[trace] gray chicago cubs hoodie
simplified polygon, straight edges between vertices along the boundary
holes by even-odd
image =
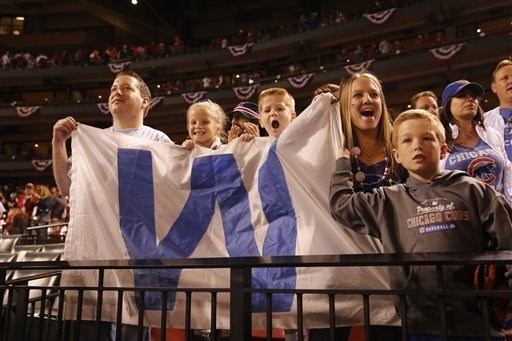
[[[488,185],[460,171],[444,171],[429,182],[424,182],[412,177],[404,184],[378,188],[369,193],[353,192],[353,179],[348,158],[339,158],[336,163],[336,171],[332,176],[330,192],[330,204],[333,217],[343,225],[356,232],[370,235],[380,239],[385,253],[448,252],[477,252],[492,249],[512,249],[512,210],[505,198]],[[483,336],[487,335],[478,301],[460,296],[446,300],[446,308],[449,334],[464,336]],[[441,329],[439,303],[434,297],[410,295],[407,299],[408,334],[422,333],[440,335]],[[407,268],[389,267],[391,288],[398,289],[437,290],[437,274],[434,266],[412,266]],[[447,266],[442,268],[446,290],[472,289],[474,267],[470,266]],[[492,335],[502,335],[494,330]]]

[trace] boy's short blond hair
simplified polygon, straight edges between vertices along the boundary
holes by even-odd
[[[394,121],[393,125],[392,140],[393,147],[396,148],[397,146],[398,131],[399,131],[401,124],[409,120],[416,119],[423,119],[427,121],[437,137],[440,143],[440,144],[444,144],[446,140],[445,130],[444,127],[438,118],[427,111],[423,109],[411,109],[401,113]]]
[[[284,100],[285,104],[292,113],[295,112],[295,101],[293,97],[289,93],[286,89],[282,88],[271,88],[264,90],[259,94],[258,99],[258,110],[260,113],[262,112],[261,103],[263,99],[264,98],[269,96],[276,95],[284,96]]]

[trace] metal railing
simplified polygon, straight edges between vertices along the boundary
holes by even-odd
[[[143,299],[148,292],[159,292],[164,303],[171,292],[182,292],[186,297],[185,320],[186,340],[192,340],[191,318],[193,311],[190,298],[193,293],[204,292],[211,294],[211,330],[216,329],[216,298],[219,293],[228,293],[230,297],[230,340],[250,340],[252,328],[251,294],[263,293],[267,298],[266,329],[269,341],[273,326],[272,295],[291,292],[296,297],[296,326],[299,339],[304,338],[303,296],[308,295],[326,295],[329,299],[329,317],[324,326],[332,331],[330,340],[334,340],[334,330],[336,326],[335,305],[335,295],[357,295],[362,297],[366,340],[370,340],[370,297],[390,295],[400,299],[399,311],[403,321],[407,314],[406,297],[417,295],[428,295],[439,299],[439,313],[443,340],[448,340],[448,329],[445,318],[444,303],[448,297],[464,299],[469,297],[481,300],[483,316],[488,331],[490,327],[487,302],[491,297],[512,298],[512,290],[475,290],[469,285],[467,290],[448,290],[443,279],[443,267],[456,265],[473,266],[488,264],[504,265],[512,262],[512,251],[495,251],[482,253],[440,253],[340,255],[212,258],[201,258],[145,260],[72,261],[36,262],[0,262],[0,297],[4,298],[1,314],[2,340],[19,340],[32,339],[29,335],[37,335],[39,340],[77,340],[82,321],[80,312],[84,291],[97,291],[98,305],[96,325],[100,325],[103,294],[110,291],[116,292],[120,298],[127,292],[138,292]],[[252,288],[252,270],[258,268],[280,268],[293,267],[297,268],[368,267],[406,267],[410,266],[435,266],[437,275],[437,288],[422,292],[403,289],[382,290],[333,288],[327,289],[298,289]],[[105,272],[114,269],[118,270],[179,269],[230,269],[230,288],[162,288],[107,287],[102,285]],[[98,287],[65,287],[56,282],[51,285],[29,285],[34,279],[53,276],[64,270],[98,270]],[[79,307],[74,325],[64,320],[62,311],[64,295],[71,291],[77,292]],[[166,305],[162,304],[161,315],[161,340],[165,340],[166,318]],[[9,281],[8,274],[13,271],[29,271],[31,275]],[[142,339],[142,327],[144,319],[144,307],[139,312],[139,338]],[[402,340],[407,340],[407,323],[402,323]],[[122,320],[122,308],[118,307],[116,323],[120,325]],[[485,340],[492,340],[489,332]],[[33,295],[34,290],[41,294]]]

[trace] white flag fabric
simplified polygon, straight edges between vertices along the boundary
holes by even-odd
[[[180,257],[219,257],[381,253],[380,243],[373,238],[353,233],[332,219],[328,202],[330,178],[335,166],[336,153],[341,141],[341,123],[338,103],[331,104],[332,94],[323,94],[316,97],[310,106],[295,119],[279,138],[259,137],[250,142],[234,141],[214,151],[199,147],[189,151],[180,146],[146,141],[128,136],[114,134],[80,124],[72,139],[71,219],[65,247],[64,259],[162,259]],[[253,288],[311,289],[348,288],[388,289],[388,282],[384,270],[379,268],[334,268],[253,269]],[[160,272],[145,270],[106,271],[104,286],[165,287],[229,287],[229,271],[224,269],[206,270],[186,269]],[[328,326],[328,298],[323,295],[303,295],[305,324],[307,328]],[[342,325],[363,324],[362,297],[355,296],[336,296],[336,321]],[[293,328],[296,322],[296,301],[292,294],[273,295],[274,327]],[[209,328],[210,294],[192,294],[192,328]],[[390,298],[380,297],[371,300],[372,322],[376,324],[398,323]],[[167,326],[180,327],[184,326],[185,295],[170,293],[167,303]],[[159,326],[161,301],[159,294],[146,293],[144,297],[144,324]],[[96,271],[64,271],[61,285],[93,285],[97,283]],[[123,304],[123,323],[137,324],[138,316],[137,296],[126,293]],[[265,328],[265,296],[253,295],[253,328]],[[218,324],[221,329],[229,329],[229,294],[218,294]],[[116,312],[116,292],[103,292],[102,319],[114,321]],[[96,312],[94,293],[86,291],[82,318],[93,319]],[[66,318],[76,317],[76,298],[69,293],[65,298]]]

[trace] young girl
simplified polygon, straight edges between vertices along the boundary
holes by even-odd
[[[190,150],[196,145],[207,148],[213,149],[217,149],[223,144],[226,139],[225,127],[226,121],[226,116],[222,108],[217,104],[209,100],[193,104],[187,109],[187,128],[190,139],[183,142],[182,146]]]

